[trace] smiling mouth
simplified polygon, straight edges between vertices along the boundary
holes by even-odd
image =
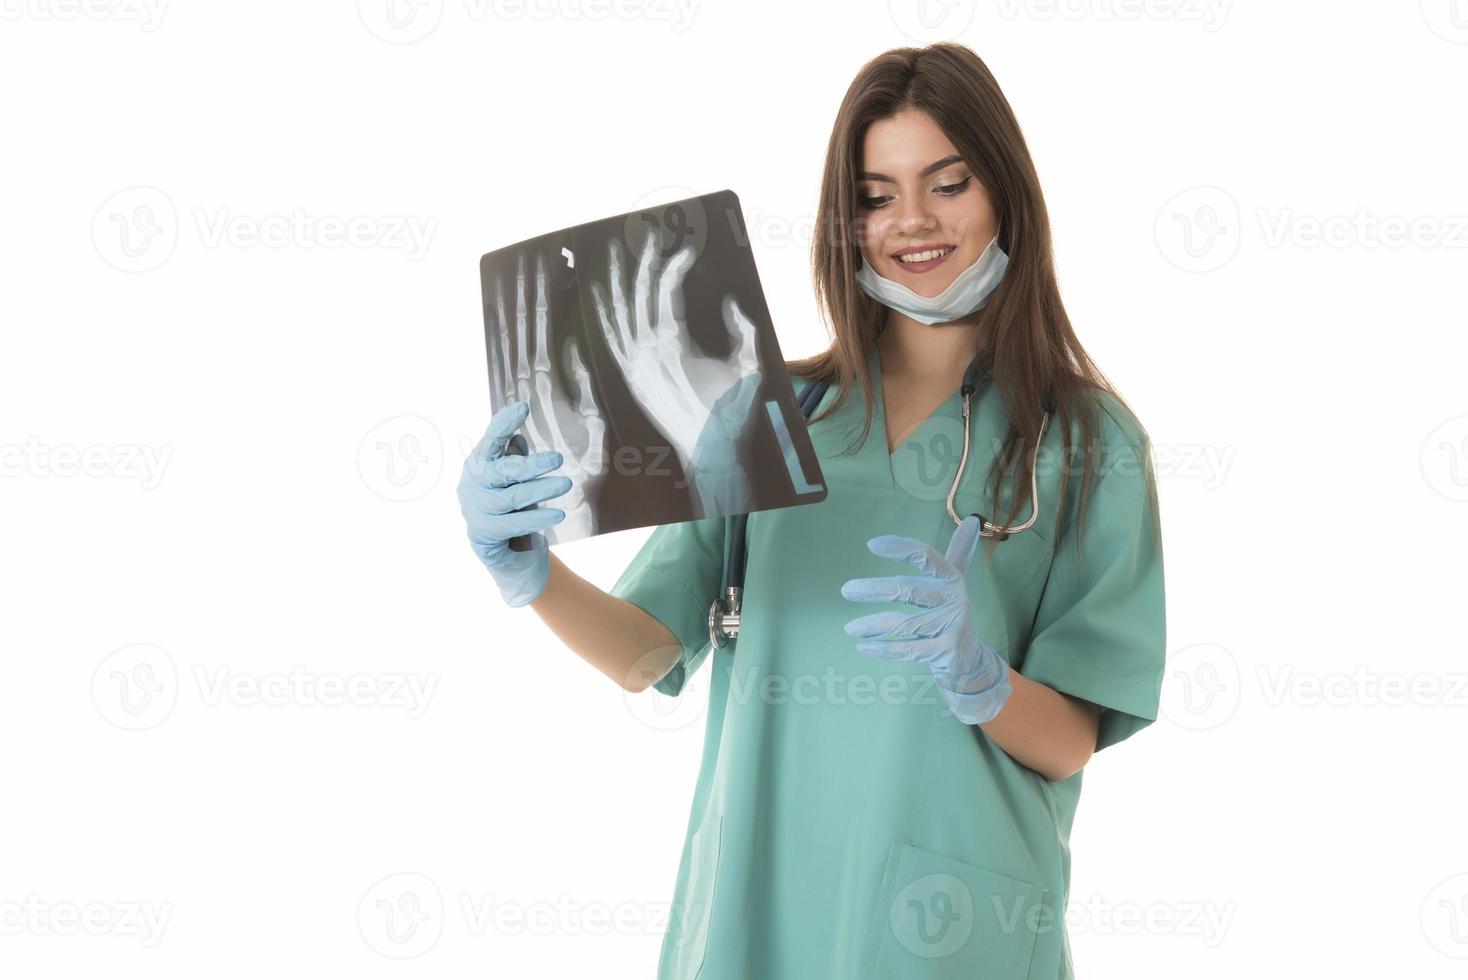
[[[955,250],[956,246],[949,245],[921,251],[907,253],[894,256],[895,261],[905,264],[917,264],[934,260],[946,256]]]

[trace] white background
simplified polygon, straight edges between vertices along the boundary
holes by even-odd
[[[1063,297],[1083,341],[1138,413],[1158,446],[1168,585],[1170,664],[1160,722],[1092,761],[1075,832],[1070,930],[1082,977],[1461,976],[1468,961],[1468,866],[1461,753],[1468,713],[1462,626],[1468,495],[1468,393],[1464,380],[1468,20],[1464,3],[1093,1],[933,4],[925,22],[910,3],[627,2],[615,12],[566,0],[519,6],[425,0],[394,27],[383,0],[327,4],[0,0],[3,159],[0,189],[0,608],[3,614],[0,972],[7,976],[652,976],[702,744],[704,674],[680,703],[624,693],[558,643],[530,609],[508,610],[468,547],[453,490],[461,460],[489,417],[477,265],[480,253],[559,227],[726,186],[739,192],[785,356],[824,348],[807,270],[810,225],[831,120],[854,71],[884,48],[956,36],[987,60],[1023,123],[1051,211]],[[649,533],[642,528],[557,548],[575,571],[608,588]],[[410,892],[423,900],[415,931],[387,934],[383,907]],[[331,684],[361,685],[347,703],[328,703]],[[331,224],[352,221],[353,241],[331,239]]]

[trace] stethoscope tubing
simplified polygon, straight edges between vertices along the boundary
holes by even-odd
[[[1025,530],[1032,526],[1038,515],[1037,494],[1038,452],[1044,437],[1050,413],[1044,412],[1042,417],[1031,458],[1030,516],[1021,524],[1009,526],[995,524],[976,512],[972,515],[980,518],[980,536],[985,537],[997,537],[1001,542],[1014,533]],[[967,368],[962,386],[964,433],[960,461],[947,498],[947,512],[956,525],[962,521],[952,505],[965,469],[970,446],[971,397],[974,390],[977,372],[977,360]]]
[[[708,621],[710,637],[715,646],[721,647],[738,634],[747,551],[746,528],[748,513],[729,516],[726,528],[729,544],[725,558],[723,595],[715,598],[710,606]],[[1044,437],[1050,413],[1045,411],[1042,417],[1031,460],[1030,515],[1023,523],[1011,526],[995,524],[976,512],[971,515],[979,518],[981,537],[995,537],[1001,541],[1032,526],[1038,515],[1037,477],[1039,448]],[[956,525],[963,522],[952,505],[964,472],[969,451],[971,408],[971,398],[976,386],[978,363],[976,358],[966,371],[962,385],[964,432],[962,455],[947,498],[947,512]],[[810,383],[800,395],[799,403],[803,417],[808,420],[829,387],[829,382],[821,380]]]

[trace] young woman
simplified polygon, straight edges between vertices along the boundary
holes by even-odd
[[[748,570],[738,639],[712,656],[706,743],[658,976],[662,978],[1065,978],[1073,975],[1063,920],[1070,869],[1068,839],[1087,759],[1155,720],[1165,652],[1162,560],[1148,439],[1082,349],[1059,299],[1043,197],[1016,119],[990,72],[965,46],[892,49],[863,67],[845,95],[829,145],[813,257],[815,285],[835,337],[826,353],[788,366],[796,383],[830,382],[808,426],[829,492],[822,503],[753,513],[747,518]],[[626,688],[676,695],[710,650],[706,610],[721,587],[725,522],[722,517],[658,527],[608,594],[581,579],[545,550],[510,552],[507,539],[555,524],[562,510],[515,510],[566,492],[557,454],[506,458],[502,449],[528,411],[523,401],[503,407],[466,466],[460,492],[473,543],[512,604],[530,604],[566,644]],[[965,447],[963,380],[974,376]]]

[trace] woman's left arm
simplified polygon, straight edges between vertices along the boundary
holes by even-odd
[[[1085,524],[1072,520],[1060,536],[1018,671],[978,635],[964,577],[976,551],[981,526],[973,514],[959,523],[944,553],[924,541],[885,534],[867,541],[872,553],[913,563],[922,574],[852,579],[843,585],[842,595],[855,601],[909,603],[918,607],[915,612],[878,612],[846,623],[846,634],[860,638],[858,650],[887,659],[926,662],[955,720],[976,726],[1012,758],[1050,780],[1064,780],[1079,771],[1098,750],[1128,737],[1156,718],[1164,661],[1165,616],[1160,535],[1153,476],[1144,436],[1129,442],[1118,438],[1113,458],[1095,480]]]
[[[1089,761],[1095,750],[1101,708],[1096,704],[1061,693],[1046,685],[1030,679],[1010,668],[1009,673],[1012,691],[999,712],[992,720],[979,725],[986,736],[1018,762],[1052,781],[1063,780],[1076,773]]]
[[[885,534],[869,540],[868,548],[877,554],[917,564],[924,576],[890,576],[848,580],[841,591],[847,599],[863,602],[910,602],[920,607],[916,613],[878,612],[846,623],[845,633],[862,639],[857,649],[876,657],[926,662],[955,719],[978,727],[1011,757],[1050,780],[1066,779],[1084,766],[1096,748],[1101,709],[1096,704],[1064,694],[1013,669],[1000,653],[979,638],[972,623],[972,610],[964,576],[979,543],[981,524],[976,514],[962,520],[943,555],[925,541]]]

